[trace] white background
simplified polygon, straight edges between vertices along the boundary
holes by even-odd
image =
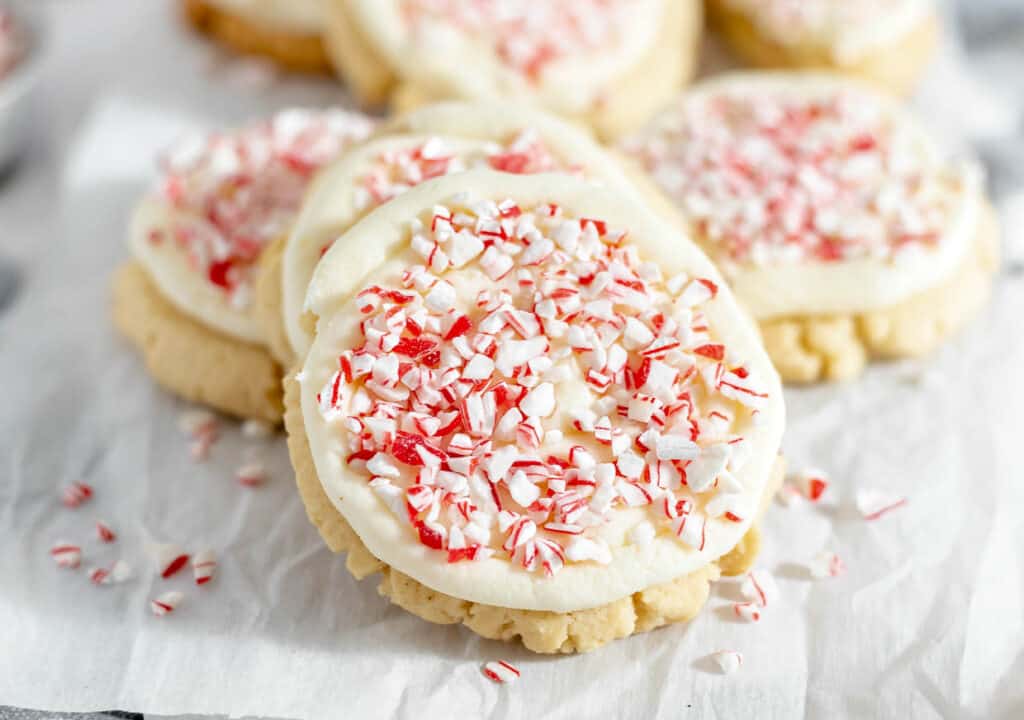
[[[848,386],[788,392],[790,419],[785,448],[792,467],[816,464],[832,472],[835,483],[822,507],[773,508],[767,520],[762,566],[777,572],[783,596],[756,627],[732,620],[735,583],[718,584],[704,613],[693,623],[632,638],[580,657],[540,658],[511,645],[481,640],[462,628],[428,625],[378,598],[373,580],[356,583],[309,526],[293,486],[282,444],[243,440],[232,425],[207,464],[193,464],[175,424],[184,406],[153,387],[134,352],[114,335],[109,320],[109,274],[125,258],[124,229],[131,206],[148,182],[154,152],[187,129],[239,122],[289,103],[322,104],[344,96],[329,82],[271,82],[251,64],[226,60],[180,28],[167,1],[78,0],[55,4],[33,145],[17,176],[0,187],[0,260],[21,270],[22,292],[0,320],[0,704],[63,711],[119,709],[158,714],[204,713],[285,717],[697,717],[935,717],[1024,717],[1024,496],[1021,467],[1024,396],[1024,282],[1019,268],[998,278],[992,305],[923,371],[905,366],[878,367]],[[971,83],[950,50],[921,95],[925,112],[949,132],[969,131],[989,154],[1020,119],[1002,98]],[[143,547],[154,541],[217,549],[221,566],[213,584],[197,590],[185,573],[170,581],[154,580]],[[852,504],[858,486],[906,494],[909,505],[876,523],[863,523]],[[136,566],[140,576],[124,586],[90,586],[84,569],[121,556]],[[810,581],[802,565],[822,549],[838,551],[850,570],[841,580]],[[264,488],[245,491],[231,479],[234,468],[253,451],[267,460],[272,477]],[[56,569],[47,552],[60,537],[83,542],[87,556],[78,572]],[[498,687],[481,677],[480,664],[499,657],[519,664],[524,677],[513,687]],[[74,512],[59,505],[58,488],[77,478],[95,485],[96,499]],[[150,616],[147,599],[169,588],[187,592],[181,608],[167,619]],[[744,667],[729,678],[717,674],[707,655],[723,647],[744,652]],[[105,518],[121,535],[112,547],[92,540],[94,519]],[[999,177],[1003,208],[1015,227],[1012,182]],[[986,58],[989,71],[1008,63],[996,54]]]

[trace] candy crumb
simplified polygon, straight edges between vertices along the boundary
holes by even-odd
[[[265,468],[261,463],[255,462],[250,462],[240,466],[236,472],[236,478],[240,484],[246,487],[257,487],[263,484],[267,477]]]
[[[94,492],[93,487],[83,482],[76,481],[67,486],[63,489],[61,494],[62,502],[66,507],[75,508],[87,501],[93,496]]]
[[[719,668],[722,674],[728,675],[733,673],[741,667],[743,660],[742,654],[736,651],[726,650],[721,650],[710,655]]]
[[[166,579],[172,576],[182,569],[187,563],[189,559],[189,555],[182,550],[179,546],[171,544],[156,545],[153,553],[157,560],[158,570],[161,577]]]
[[[74,569],[79,567],[81,559],[81,547],[65,541],[59,541],[51,548],[50,553],[57,565],[63,568]]]
[[[111,529],[109,525],[102,521],[96,521],[96,533],[99,540],[105,543],[111,543],[115,541],[117,537],[115,532]]]
[[[496,683],[501,684],[513,684],[520,676],[520,671],[513,665],[505,661],[492,661],[485,664],[483,668],[483,672],[486,677]]]
[[[845,572],[845,565],[841,558],[835,553],[830,551],[823,551],[816,556],[808,565],[809,572],[813,578],[820,579],[831,577],[837,577],[841,575]]]
[[[857,491],[856,498],[856,506],[866,521],[876,521],[891,511],[907,504],[908,500],[904,497],[872,489],[862,489]]]
[[[211,550],[204,550],[195,554],[192,560],[192,564],[195,583],[201,585],[208,583],[213,577],[217,564],[214,552]]]
[[[164,616],[174,611],[182,601],[184,597],[183,593],[176,591],[171,591],[163,594],[150,601],[150,607],[153,614],[157,616]]]
[[[772,574],[764,570],[752,570],[746,577],[742,583],[740,589],[743,596],[759,607],[766,607],[775,602],[778,596],[778,587]]]

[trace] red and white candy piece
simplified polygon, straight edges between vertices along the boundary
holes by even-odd
[[[872,489],[861,489],[857,491],[855,499],[858,510],[866,521],[875,521],[892,511],[907,504],[907,499],[901,496]]]
[[[761,609],[755,602],[743,602],[733,604],[734,615],[739,618],[748,622],[759,622],[761,618]]]
[[[115,541],[117,537],[116,533],[111,529],[109,525],[102,521],[96,521],[96,533],[99,540],[104,543],[111,543]]]
[[[152,613],[157,616],[164,616],[173,612],[180,604],[184,598],[184,593],[177,591],[170,591],[160,595],[150,602],[150,608]]]
[[[845,572],[845,565],[839,555],[830,551],[823,551],[816,556],[808,565],[808,569],[812,577],[819,579],[831,577],[837,577],[841,575]]]
[[[200,586],[207,583],[212,579],[217,566],[215,555],[212,550],[207,549],[199,552],[194,555],[192,559],[192,564],[195,583]]]
[[[236,472],[236,478],[240,484],[246,487],[257,487],[263,484],[266,480],[266,471],[262,463],[254,461],[243,464]]]
[[[61,498],[64,505],[70,508],[75,508],[92,498],[94,491],[91,485],[83,482],[77,481],[65,487],[62,491]]]
[[[503,660],[487,662],[482,669],[485,677],[499,684],[513,684],[520,676],[520,671],[513,665]]]
[[[723,674],[731,674],[741,667],[743,660],[742,654],[737,651],[727,650],[720,650],[712,654],[712,658]]]
[[[59,567],[74,569],[80,566],[81,559],[81,550],[80,546],[64,541],[59,541],[51,548],[50,553]]]
[[[808,468],[797,473],[794,477],[794,482],[796,486],[806,499],[812,502],[818,502],[828,488],[830,483],[827,474],[820,470],[812,468]]]
[[[760,607],[766,607],[775,602],[778,596],[778,589],[774,577],[770,572],[763,570],[754,570],[747,575],[741,584],[740,589],[742,595]]]
[[[178,572],[188,563],[189,555],[177,545],[171,544],[162,544],[154,546],[152,552],[157,561],[158,571],[162,578],[169,578]]]

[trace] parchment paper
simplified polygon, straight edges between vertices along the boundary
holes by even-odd
[[[157,714],[201,713],[279,717],[747,717],[1021,718],[1024,714],[1024,503],[1020,465],[1024,400],[1024,280],[1017,271],[999,278],[991,307],[929,364],[877,366],[851,385],[787,392],[790,418],[785,447],[792,468],[818,465],[831,472],[834,484],[821,506],[773,507],[767,518],[761,566],[777,573],[782,597],[756,626],[734,621],[731,605],[739,596],[735,582],[718,583],[704,613],[693,623],[627,639],[580,657],[539,657],[460,629],[427,624],[378,598],[373,579],[358,584],[322,544],[295,494],[283,442],[245,440],[231,423],[207,463],[195,464],[175,423],[185,406],[153,386],[135,353],[113,333],[108,315],[110,274],[124,258],[126,216],[148,181],[153,153],[187,129],[233,122],[290,102],[329,102],[341,92],[330,83],[278,82],[258,65],[227,63],[175,26],[169,4],[85,0],[56,7],[37,141],[23,174],[0,192],[0,249],[24,270],[24,291],[0,319],[0,704],[66,711],[119,709]],[[929,115],[962,137],[1005,139],[1020,117],[1018,108],[972,80],[955,50],[948,49],[920,99]],[[214,547],[221,563],[213,583],[196,589],[189,573],[156,581],[143,547],[150,542],[176,542],[191,551]],[[875,523],[864,523],[852,502],[858,486],[906,494],[910,504]],[[120,586],[92,587],[85,569],[120,557],[135,565],[137,578]],[[842,578],[811,581],[804,565],[823,548],[840,553],[849,571]],[[513,687],[496,686],[481,676],[481,663],[501,657],[520,665],[523,678]],[[254,453],[266,461],[271,477],[261,489],[241,489],[231,476]],[[78,571],[59,570],[47,555],[53,541],[81,541],[85,555]],[[59,488],[79,478],[96,487],[94,500],[73,511],[59,505]],[[732,676],[719,675],[708,654],[725,647],[744,653],[744,667]],[[187,593],[175,614],[152,617],[147,600],[171,588]],[[111,546],[95,542],[92,522],[102,517],[120,536]]]

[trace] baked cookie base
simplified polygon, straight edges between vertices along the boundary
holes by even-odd
[[[130,262],[117,269],[113,282],[113,318],[115,327],[141,351],[150,375],[164,388],[176,395],[240,418],[261,420],[274,424],[280,423],[282,418],[281,368],[264,348],[228,337],[186,316],[161,295],[142,267],[137,262]]]
[[[958,271],[944,283],[920,293],[893,307],[860,314],[849,315],[788,317],[761,321],[760,325],[767,352],[785,382],[795,383],[848,380],[861,374],[870,359],[889,359],[921,357],[930,353],[966,325],[987,301],[999,260],[999,231],[994,209],[985,203],[973,248]]]
[[[272,356],[283,367],[290,366],[295,359],[284,323],[283,314],[283,278],[282,262],[287,240],[287,236],[280,236],[263,249],[260,255],[253,295],[255,315],[264,339]]]
[[[181,0],[183,13],[188,22],[195,28],[235,52],[269,58],[283,68],[291,71],[318,74],[328,74],[333,71],[322,40],[318,34],[308,34],[289,32],[254,22],[239,14],[226,11],[203,0]]]
[[[724,0],[707,0],[707,11],[711,27],[724,38],[734,53],[747,63],[760,68],[772,68],[832,71],[855,77],[900,95],[906,95],[911,92],[935,51],[940,33],[940,21],[934,14],[895,43],[872,49],[867,55],[852,63],[841,63],[836,60],[829,48],[812,45],[787,45],[778,43],[764,36],[747,15],[729,7]]]
[[[674,0],[666,5],[668,13],[661,24],[660,35],[636,65],[614,80],[587,112],[568,118],[588,127],[604,140],[609,141],[637,128],[694,77],[697,66],[700,34],[703,26],[703,4],[698,0]],[[336,68],[363,105],[373,107],[389,103],[393,112],[405,112],[430,103],[456,98],[442,88],[427,87],[397,77],[389,63],[358,30],[344,2],[334,2],[329,10],[325,43]]]
[[[327,496],[317,475],[304,427],[298,384],[292,371],[285,378],[285,423],[288,434],[288,447],[298,487],[310,520],[333,553],[346,552],[348,571],[359,580],[378,572],[383,577],[377,591],[396,605],[429,622],[440,624],[462,624],[478,635],[490,639],[510,641],[518,638],[528,650],[544,654],[584,652],[595,649],[615,640],[670,624],[685,622],[696,616],[707,601],[711,583],[723,574],[738,575],[752,567],[760,547],[760,537],[756,526],[752,527],[732,552],[699,570],[670,582],[646,589],[612,603],[586,610],[564,613],[512,609],[470,602],[437,592],[389,566],[372,555]],[[762,511],[783,481],[784,465],[780,458],[762,503]]]

